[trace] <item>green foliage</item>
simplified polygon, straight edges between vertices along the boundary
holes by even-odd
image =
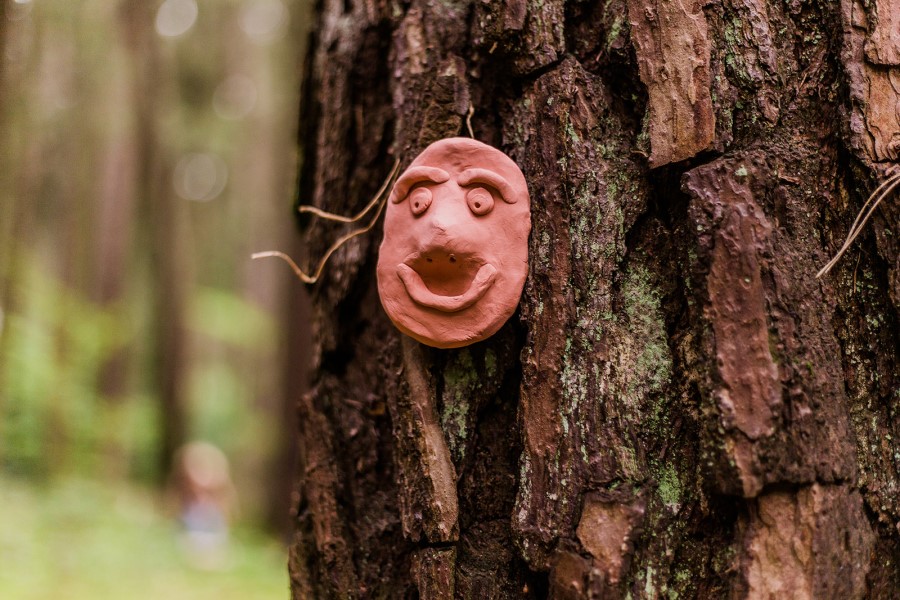
[[[272,317],[265,313],[231,291],[227,290],[203,287],[199,287],[194,295],[191,312],[189,318],[193,330],[211,339],[237,347],[243,347],[251,350],[264,348],[266,343],[277,337]]]
[[[1,358],[2,380],[6,385],[0,421],[3,467],[19,474],[46,475],[50,470],[83,469],[90,467],[93,453],[110,433],[115,436],[118,430],[107,431],[105,419],[115,419],[115,415],[106,415],[98,405],[96,384],[102,364],[125,340],[130,328],[113,310],[103,310],[58,283],[33,261],[26,266],[18,296],[25,300],[23,311],[6,316],[5,322],[8,350]]]

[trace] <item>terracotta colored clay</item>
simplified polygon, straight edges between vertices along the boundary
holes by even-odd
[[[377,269],[378,287],[382,305],[394,324],[404,333],[427,345],[442,348],[461,347],[484,339],[495,333],[515,311],[528,271],[528,237],[530,230],[530,202],[525,179],[517,165],[503,153],[483,143],[467,138],[451,138],[438,141],[426,148],[397,180],[388,203]]]

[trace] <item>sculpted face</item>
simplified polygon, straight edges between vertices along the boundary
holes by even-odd
[[[427,345],[442,348],[460,347],[485,339],[496,332],[515,311],[528,271],[527,242],[530,229],[530,203],[525,179],[517,165],[503,153],[483,143],[468,138],[451,138],[438,141],[426,148],[397,180],[388,203],[377,269],[378,289],[383,307],[395,325],[404,333]]]

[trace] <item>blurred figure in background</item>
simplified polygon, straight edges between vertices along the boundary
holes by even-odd
[[[220,569],[228,566],[229,527],[236,510],[236,493],[231,477],[229,460],[220,449],[209,443],[196,441],[186,444],[176,454],[173,471],[170,481],[170,492],[176,500],[179,518],[183,531],[185,547],[189,559],[195,567],[207,569]]]

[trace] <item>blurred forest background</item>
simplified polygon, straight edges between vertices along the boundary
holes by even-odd
[[[0,391],[0,598],[287,598],[285,550],[293,452],[292,395],[303,382],[302,285],[281,265],[248,259],[257,250],[296,250],[290,213],[293,200],[301,55],[307,21],[305,0],[0,0]],[[230,482],[221,483],[224,520],[233,514],[228,546],[211,561],[199,560],[179,521],[184,493],[180,447],[199,440],[220,448],[230,463]],[[228,478],[210,445],[206,464],[220,480]],[[287,332],[276,323],[297,325]]]

